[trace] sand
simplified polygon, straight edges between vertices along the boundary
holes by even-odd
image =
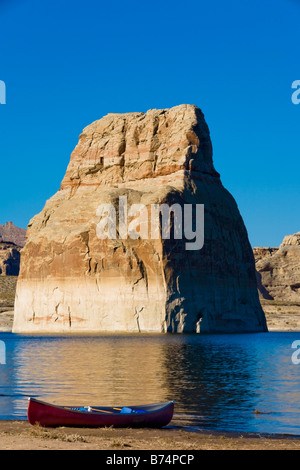
[[[296,332],[300,331],[300,304],[289,302],[281,302],[261,300],[262,307],[264,311],[266,318],[269,331],[292,331]]]
[[[0,421],[0,450],[99,450],[122,451],[155,450],[172,451],[223,450],[300,450],[300,438],[281,436],[267,436],[245,433],[241,434],[235,433],[213,432],[204,431],[198,432],[190,432],[186,430],[165,428],[161,429],[125,429],[103,428],[42,428],[38,426],[32,426],[26,421]]]

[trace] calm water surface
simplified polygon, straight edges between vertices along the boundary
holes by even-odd
[[[174,418],[172,422],[174,426],[208,429],[276,433],[300,434],[300,366],[292,363],[292,342],[300,339],[300,333],[270,333],[234,335],[156,335],[84,336],[26,336],[0,332],[0,340],[4,342],[6,350],[6,364],[0,364],[0,419],[26,419],[27,397],[32,395],[57,404],[88,405],[130,405],[164,401],[172,399],[176,401]]]

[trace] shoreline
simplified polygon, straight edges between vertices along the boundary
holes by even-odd
[[[295,310],[291,311],[289,306],[275,307],[272,305],[264,306],[264,309],[269,333],[270,332],[300,332],[300,306]],[[0,332],[12,332],[12,329],[14,312],[13,308],[0,308]],[[77,332],[68,332],[76,336]],[[113,332],[105,332],[103,333],[114,334]],[[93,332],[88,332],[87,330],[86,334],[92,334]],[[42,335],[46,332],[41,332]]]
[[[260,299],[261,306],[265,314],[268,330],[269,331],[300,331],[300,303]],[[16,276],[0,276],[0,332],[12,332],[14,312],[14,305],[16,288],[18,277]],[[76,332],[71,332],[71,334],[76,334]]]
[[[140,428],[136,429],[128,428],[74,428],[70,427],[46,428],[31,425],[25,420],[0,420],[0,450],[83,450],[126,451],[161,450],[165,451],[180,450],[184,451],[213,450],[300,450],[300,436],[252,433],[246,432],[237,432],[204,430],[194,431],[189,429],[175,428],[171,426],[161,429]]]

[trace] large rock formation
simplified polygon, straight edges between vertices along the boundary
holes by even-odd
[[[12,222],[6,222],[5,225],[0,225],[0,241],[11,242],[15,244],[20,247],[24,247],[24,246],[26,242],[26,230],[15,226]]]
[[[73,153],[60,189],[46,204],[44,210],[32,219],[28,227],[28,240],[22,254],[15,306],[14,331],[68,331],[227,332],[266,331],[265,318],[258,299],[253,255],[243,221],[233,198],[222,185],[212,161],[212,147],[208,128],[200,109],[191,105],[182,105],[170,109],[149,111],[145,113],[109,114],[85,128]],[[116,239],[99,239],[100,204],[112,203],[118,215],[120,198],[126,196],[129,208],[134,204],[143,204],[149,210],[135,230],[142,231],[150,220],[150,209],[152,204],[194,204],[205,204],[205,236],[203,249],[187,249],[186,239],[169,238],[126,238],[119,225]],[[169,224],[178,227],[175,215]]]
[[[5,275],[16,276],[19,274],[20,262],[20,252],[21,248],[10,242],[4,242],[0,241],[0,275]]]
[[[254,248],[254,253],[256,264],[258,287],[260,295],[262,299],[284,302],[289,302],[300,303],[300,231],[298,233],[284,237],[283,241],[279,248]]]

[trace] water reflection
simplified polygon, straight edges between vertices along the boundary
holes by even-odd
[[[216,341],[221,337],[205,338],[201,341],[190,337],[188,343],[175,345],[171,347],[165,347],[165,360],[166,378],[169,388],[175,392],[175,399],[178,403],[178,411],[183,414],[188,413],[188,421],[199,422],[199,416],[204,420],[218,424],[228,409],[239,409],[248,403],[250,409],[253,398],[252,375],[254,358],[249,356],[242,344],[231,345]]]
[[[139,335],[64,337],[29,337],[1,333],[0,338],[5,341],[7,353],[6,365],[0,365],[0,418],[26,418],[27,396],[38,396],[42,399],[59,404],[86,405],[96,404],[107,405],[139,404],[176,399],[175,415],[172,425],[247,431],[300,433],[300,407],[299,402],[300,368],[291,363],[291,344],[297,337],[296,333],[266,333],[247,335]]]

